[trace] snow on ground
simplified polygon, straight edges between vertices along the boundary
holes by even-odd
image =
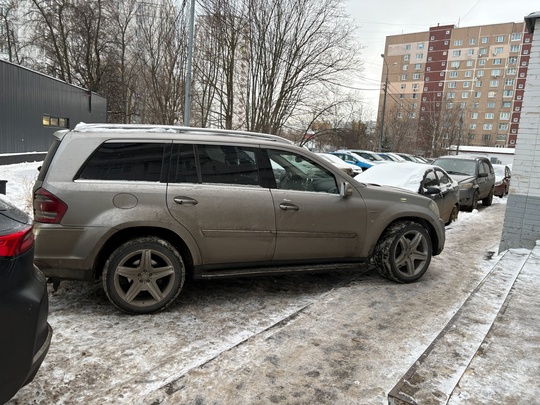
[[[115,309],[107,300],[99,284],[64,281],[56,292],[49,286],[50,308],[49,320],[54,330],[51,348],[34,382],[23,388],[9,404],[86,404],[271,403],[351,403],[386,404],[386,394],[433,340],[494,264],[484,258],[487,251],[497,252],[506,200],[495,197],[493,207],[482,207],[470,213],[460,212],[458,221],[448,226],[445,251],[433,260],[429,270],[419,283],[401,285],[384,280],[373,271],[299,275],[187,283],[177,302],[163,312],[148,316],[128,316]],[[30,191],[41,162],[0,166],[0,179],[7,179],[7,197],[17,206],[29,212]]]

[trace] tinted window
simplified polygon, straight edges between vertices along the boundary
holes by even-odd
[[[173,158],[172,165],[173,175],[169,182],[176,183],[199,183],[200,181],[197,171],[195,153],[193,145],[179,144],[174,146],[173,153]]]
[[[60,140],[59,139],[55,139],[51,145],[46,156],[42,165],[39,169],[38,179],[39,181],[43,181],[48,170],[51,162],[60,144]]]
[[[245,147],[216,145],[197,145],[198,155],[202,180],[203,183],[218,183],[248,185],[259,185],[259,175],[257,167],[254,149]]]
[[[106,180],[147,181],[156,182],[160,181],[165,144],[159,143],[139,143],[135,142],[117,143],[110,142],[101,145],[98,149],[91,157],[79,175],[79,179]]]

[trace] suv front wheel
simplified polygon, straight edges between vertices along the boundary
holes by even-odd
[[[418,280],[426,271],[430,263],[432,255],[432,247],[429,235],[426,229],[417,223],[410,221],[400,221],[389,226],[376,245],[374,255],[374,262],[379,273],[384,277],[397,282],[406,283]]]
[[[110,301],[120,309],[128,313],[138,314],[151,313],[161,310],[173,302],[180,292],[185,279],[185,268],[181,257],[177,250],[168,242],[158,237],[141,237],[130,240],[118,247],[111,255],[107,261],[103,273],[103,287]]]

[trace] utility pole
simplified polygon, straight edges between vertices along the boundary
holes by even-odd
[[[195,6],[195,0],[192,0],[191,3],[189,27],[188,48],[187,62],[185,84],[185,92],[184,115],[184,126],[190,126],[190,119],[191,97],[192,63],[193,56],[194,30]]]
[[[456,156],[457,154],[458,156],[459,152],[460,143],[462,135],[463,119],[463,111],[460,112],[459,124],[458,139],[456,151]]]
[[[385,113],[386,105],[387,91],[388,87],[389,75],[389,67],[384,54],[380,54],[386,66],[386,75],[384,89],[383,103],[381,117],[381,121],[379,139],[378,148],[378,152],[382,152],[382,148],[384,128]]]

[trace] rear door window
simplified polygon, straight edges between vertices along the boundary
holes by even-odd
[[[111,180],[134,181],[159,182],[162,178],[165,143],[127,142],[108,142],[101,145],[93,155],[89,159],[78,176],[79,179],[96,180]]]

